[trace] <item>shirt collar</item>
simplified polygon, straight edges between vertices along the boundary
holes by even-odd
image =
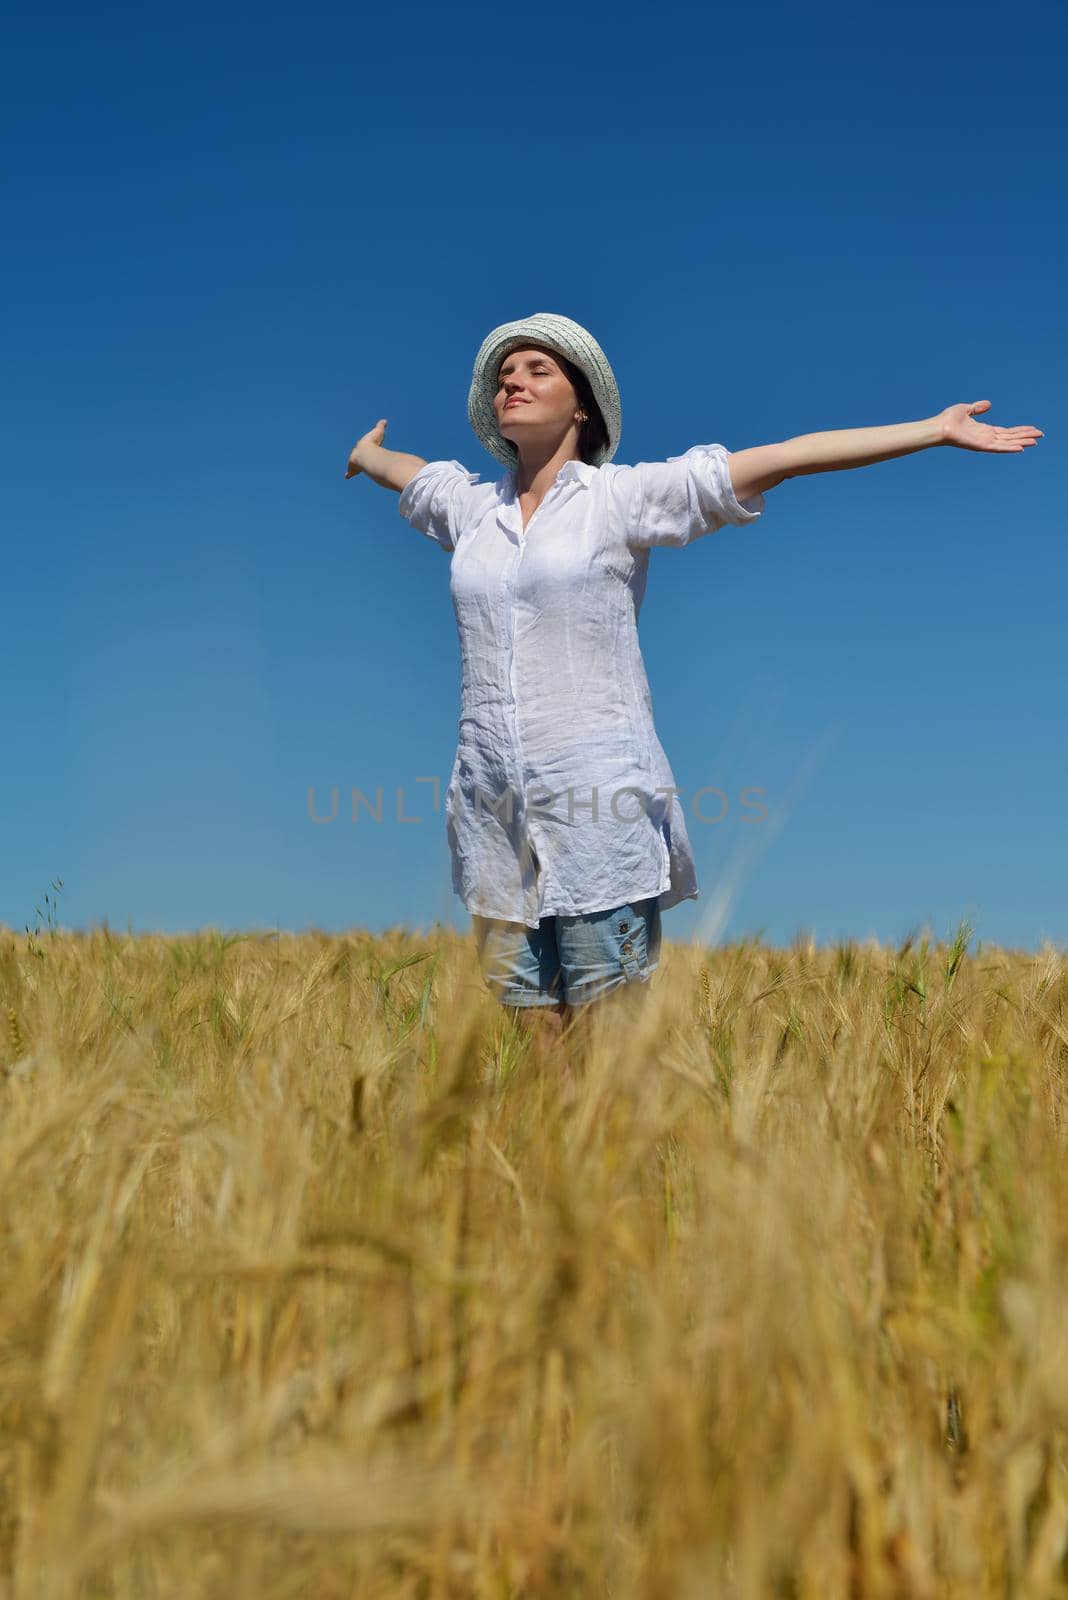
[[[584,487],[589,487],[590,482],[596,474],[597,469],[589,463],[573,460],[565,463],[558,477],[558,481],[565,481],[576,476],[582,483]]]
[[[597,468],[585,462],[570,459],[558,472],[554,485],[567,482],[577,477],[584,487],[589,487],[591,481],[596,476]],[[505,498],[513,498],[516,490],[517,468],[513,466],[508,468],[501,482],[502,491]]]
[[[507,469],[505,476],[497,481],[497,521],[513,542],[519,543],[523,536],[522,523],[517,494],[517,468],[513,466]],[[588,463],[571,460],[561,468],[549,493],[572,485],[572,494],[575,488],[587,489],[598,470]]]

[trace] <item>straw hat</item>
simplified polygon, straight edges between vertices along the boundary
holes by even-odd
[[[486,337],[476,357],[468,400],[469,419],[476,436],[490,453],[509,468],[517,465],[519,451],[498,430],[494,400],[498,387],[498,369],[506,353],[530,344],[545,346],[580,369],[588,379],[608,433],[608,446],[596,452],[591,464],[600,465],[611,460],[619,444],[621,429],[621,406],[614,374],[599,344],[585,328],[566,317],[550,313],[536,313],[526,318],[498,326]]]

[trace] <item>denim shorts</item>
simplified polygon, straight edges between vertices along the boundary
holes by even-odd
[[[646,983],[660,962],[661,918],[658,896],[610,909],[579,915],[556,915],[542,918],[536,930],[520,923],[472,917],[482,974],[493,995],[505,1006],[559,1006],[561,1001],[580,1007],[629,982]]]

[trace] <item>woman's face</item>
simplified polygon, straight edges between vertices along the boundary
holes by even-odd
[[[549,443],[564,436],[570,426],[580,430],[575,415],[580,406],[573,386],[557,360],[552,354],[533,346],[509,352],[502,360],[498,372],[498,387],[494,401],[498,427],[502,436],[520,448],[526,439]]]

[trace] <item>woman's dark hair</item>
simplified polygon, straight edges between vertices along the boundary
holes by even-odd
[[[590,462],[598,450],[607,448],[609,441],[607,428],[594,396],[588,379],[583,371],[560,355],[555,355],[574,387],[582,409],[586,414],[586,419],[579,427],[579,452],[584,462]]]
[[[584,372],[556,351],[532,341],[526,348],[545,349],[561,367],[574,388],[580,407],[586,413],[586,420],[580,424],[578,445],[580,457],[584,462],[591,463],[594,456],[599,450],[607,449],[609,442],[608,431],[601,412],[592,392],[592,388]],[[518,460],[518,450],[511,441],[505,441],[510,447]]]

